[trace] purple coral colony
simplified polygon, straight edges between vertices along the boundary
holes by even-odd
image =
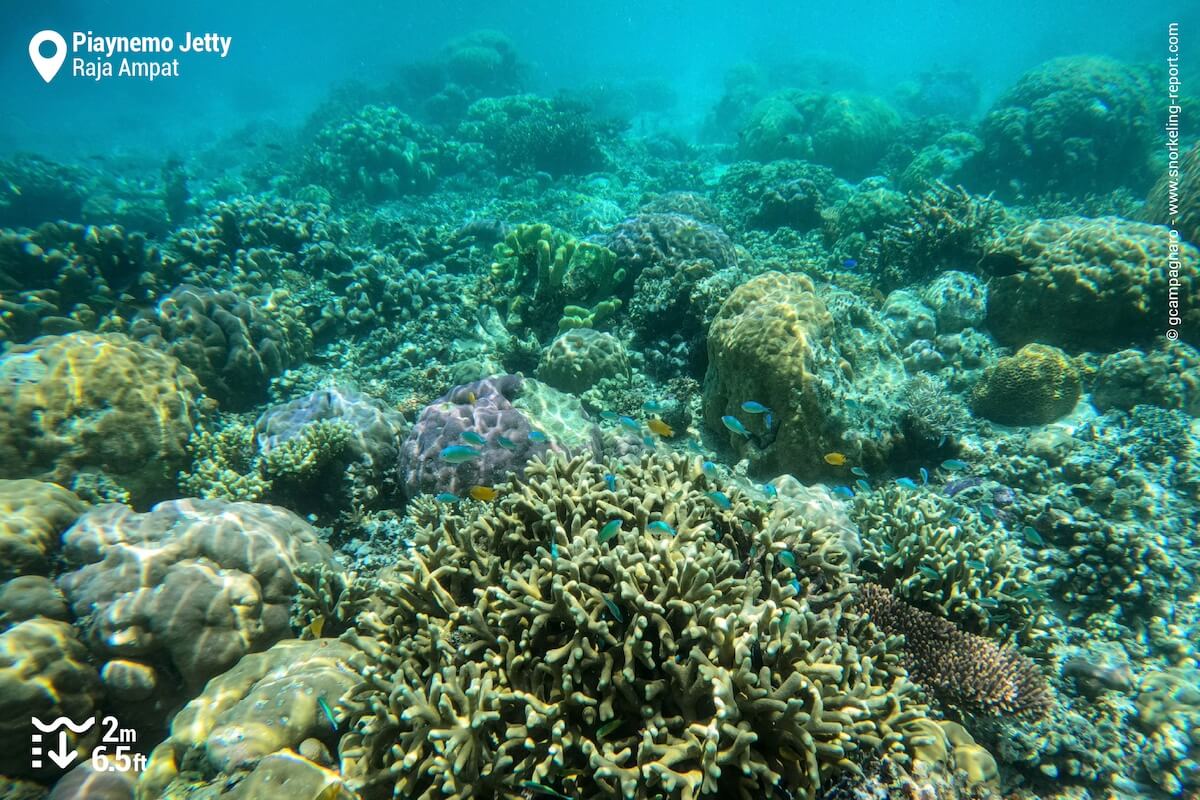
[[[1197,121],[1170,146],[1166,66],[1146,59],[1160,43],[1114,37],[1108,55],[1065,55],[1024,46],[996,62],[973,52],[968,71],[912,59],[876,75],[829,53],[744,54],[687,44],[694,71],[627,54],[614,28],[591,40],[566,5],[532,27],[452,32],[367,82],[325,87],[293,125],[268,116],[179,134],[183,156],[92,129],[97,141],[37,154],[21,124],[0,138],[0,797],[15,800],[457,800],[1002,798],[1044,800],[1200,798],[1200,148]],[[584,77],[561,66],[563,46],[621,50],[612,75]],[[160,95],[110,95],[101,82],[68,96],[154,119]],[[5,74],[13,92],[75,92],[67,66],[56,80]],[[1185,79],[1179,106],[1199,120],[1200,102]],[[997,39],[1060,41],[1048,28]],[[1155,13],[1112,29],[1150,31]],[[13,21],[20,39],[47,25]]]

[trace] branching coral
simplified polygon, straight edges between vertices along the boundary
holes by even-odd
[[[680,799],[713,794],[750,799],[776,786],[812,799],[824,780],[842,771],[857,772],[860,759],[885,752],[903,760],[929,727],[888,641],[866,642],[873,633],[853,611],[842,532],[812,526],[792,503],[769,510],[731,487],[713,484],[696,463],[681,458],[648,457],[619,469],[581,459],[533,463],[494,506],[442,513],[418,533],[411,562],[382,581],[382,603],[360,616],[351,637],[372,659],[361,686],[343,699],[354,731],[341,740],[343,772],[365,793],[385,786],[412,797],[492,798],[529,781],[573,794],[630,798],[649,791]],[[708,493],[720,490],[731,499],[718,505]]]
[[[947,620],[908,605],[878,585],[866,584],[861,589],[859,605],[872,622],[887,635],[904,636],[904,662],[915,679],[945,702],[972,713],[1042,717],[1052,709],[1054,700],[1046,680],[1035,663],[1012,649],[1001,647],[982,637],[962,632]]]

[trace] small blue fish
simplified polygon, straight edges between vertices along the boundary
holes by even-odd
[[[602,410],[599,414],[602,420],[613,422],[617,421],[619,417],[615,412],[608,410]]]
[[[868,472],[863,468],[859,466],[855,466],[850,469],[851,473],[861,478],[865,478],[869,477]]]
[[[656,520],[651,522],[647,526],[647,530],[652,530],[673,536],[677,535],[675,529],[668,523],[662,520]]]
[[[610,614],[614,617],[616,621],[620,623],[624,621],[619,607],[609,598],[605,597],[604,601]]]
[[[631,417],[627,416],[620,416],[618,419],[619,423],[624,427],[630,430],[640,433],[641,427],[639,423]]]
[[[918,488],[918,485],[911,479],[907,477],[896,479],[895,483],[902,488],[910,490],[914,490]]]
[[[529,790],[536,793],[544,794],[559,800],[571,800],[573,799],[557,791],[550,787],[531,780],[525,780],[520,783],[521,788]]]
[[[513,450],[517,449],[517,444],[507,437],[503,436],[497,436],[497,443],[502,447],[508,450]]]
[[[965,561],[967,567],[977,570],[984,570],[988,567],[982,562],[977,560],[969,559]]]
[[[1026,599],[1041,598],[1043,594],[1040,586],[1036,584],[1027,584],[1012,592],[1013,597],[1026,598]]]
[[[852,498],[854,494],[853,490],[848,486],[839,485],[832,488],[833,494],[847,498]]]
[[[611,734],[621,727],[623,721],[618,718],[609,721],[596,730],[597,738],[603,738]]]
[[[464,445],[454,445],[444,448],[440,453],[440,459],[452,464],[460,464],[465,463],[481,456],[483,452],[477,448]]]
[[[642,409],[649,413],[655,413],[660,412],[666,407],[661,402],[654,400],[649,400],[643,403]]]
[[[869,483],[865,480],[860,478],[855,483],[856,487],[863,492],[869,492],[871,488]]]
[[[443,492],[436,495],[435,499],[439,502],[446,503],[457,503],[462,499],[454,493],[447,492]]]
[[[759,414],[770,413],[770,409],[764,405],[756,401],[751,401],[742,402],[741,406],[742,410],[752,414]]]
[[[539,430],[531,430],[528,436],[529,440],[535,443],[545,443],[549,441],[547,435],[543,432]]]
[[[1026,542],[1033,546],[1043,547],[1046,543],[1037,530],[1028,525],[1024,527],[1023,532]]]
[[[922,467],[918,470],[922,480],[922,485],[928,485],[929,475],[929,471],[924,467]]]
[[[960,471],[966,469],[968,465],[963,461],[956,459],[947,459],[940,464],[942,468],[948,471]]]
[[[605,475],[604,479],[609,490],[615,492],[616,486],[616,479],[614,475],[610,473]]]
[[[710,479],[716,479],[718,476],[718,469],[714,462],[707,460],[701,462],[701,470],[704,475]]]
[[[732,508],[732,503],[728,495],[720,491],[713,491],[708,493],[707,492],[707,497],[713,501],[717,506],[723,509],[728,510]]]
[[[931,580],[936,580],[940,578],[939,573],[931,567],[926,565],[919,565],[917,568],[920,573]]]
[[[750,438],[750,433],[736,417],[726,415],[721,418],[724,425],[728,430],[738,435],[746,438]]]
[[[550,544],[550,553],[552,559],[556,559],[558,555],[558,546],[556,540],[552,540]]]
[[[461,438],[473,444],[481,446],[486,445],[486,439],[480,434],[474,431],[467,430],[460,433]]]
[[[764,423],[766,430],[769,431],[773,429],[774,425],[774,421],[773,412],[768,411],[765,416]]]
[[[324,696],[317,696],[317,702],[321,710],[330,723],[334,731],[337,731],[339,727],[334,714]]]
[[[991,520],[995,520],[997,515],[994,507],[990,505],[984,505],[979,508],[979,513],[985,518]]]
[[[647,435],[642,438],[643,444],[648,447],[652,447],[656,444],[652,436]]]
[[[782,631],[786,631],[790,617],[790,611],[785,610],[782,614],[780,620],[780,628]]]
[[[989,608],[999,608],[1000,604],[996,598],[984,597],[977,600],[978,605]]]
[[[786,567],[790,569],[795,569],[797,563],[793,554],[789,551],[784,551],[780,552],[779,557],[780,562]]]
[[[963,521],[960,517],[952,516],[947,519],[952,523],[958,525],[963,525]]]
[[[792,578],[791,585],[797,595],[801,593],[801,586],[797,578]]]
[[[777,488],[773,484],[765,483],[761,487],[764,494],[769,498],[776,498],[778,494]]]
[[[597,538],[597,543],[602,544],[617,535],[620,530],[621,520],[614,519],[605,524],[602,528]]]
[[[843,259],[842,264],[843,267],[848,270],[852,270],[856,269],[859,263],[857,259],[850,257]]]

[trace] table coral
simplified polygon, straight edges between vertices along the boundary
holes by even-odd
[[[187,464],[187,444],[202,408],[196,377],[176,359],[119,334],[100,335],[80,332],[62,336],[42,337],[29,344],[16,346],[0,358],[0,475],[67,482],[79,471],[100,470],[121,484],[139,505],[157,500],[173,488],[176,472]]]
[[[773,516],[733,487],[712,483],[693,460],[659,456],[624,466],[611,489],[603,476],[615,468],[583,458],[533,463],[496,504],[443,513],[418,531],[411,562],[382,579],[383,604],[359,617],[355,632],[344,637],[362,647],[370,660],[363,683],[343,700],[352,730],[340,743],[342,771],[359,791],[462,798],[488,796],[534,782],[571,795],[632,798],[648,791],[685,799],[705,794],[752,798],[779,786],[800,797],[815,798],[824,781],[843,771],[858,772],[861,758],[887,753],[908,763],[918,741],[931,744],[925,711],[897,666],[893,644],[855,615],[840,531],[813,527],[791,506]],[[729,509],[716,505],[706,493],[720,489],[732,498]],[[616,535],[601,532],[610,519],[620,523]]]

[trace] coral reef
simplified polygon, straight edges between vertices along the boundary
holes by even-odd
[[[557,337],[545,350],[537,374],[538,378],[557,389],[577,394],[581,394],[604,378],[628,377],[630,369],[625,347],[620,340],[609,334],[584,328],[566,332]]]
[[[763,164],[751,161],[735,162],[721,177],[715,192],[715,199],[726,213],[743,227],[770,230],[787,227],[803,231],[821,227],[825,208],[839,195],[835,177],[831,170],[804,161],[778,160]]]
[[[988,299],[988,328],[1000,341],[1013,346],[1038,341],[1072,350],[1117,348],[1148,341],[1162,333],[1169,295],[1178,298],[1182,339],[1200,345],[1200,254],[1191,244],[1171,241],[1166,228],[1109,217],[1094,219],[1069,217],[1034,221],[1002,233],[989,246],[981,264],[992,273]],[[1179,286],[1169,287],[1172,265],[1177,264]]]
[[[57,580],[78,618],[83,638],[105,665],[106,679],[115,660],[129,663],[111,677],[123,680],[135,672],[149,699],[140,704],[148,714],[161,713],[180,697],[236,664],[241,657],[290,636],[289,610],[297,585],[296,570],[302,563],[337,570],[331,551],[302,519],[280,507],[212,500],[177,500],[159,504],[143,515],[116,503],[87,511],[63,537],[63,558],[72,569]]]
[[[762,100],[754,107],[739,134],[738,152],[742,157],[762,161],[790,158],[807,160],[830,167],[840,177],[855,180],[868,176],[900,130],[900,116],[883,101],[871,96],[840,93],[826,94],[794,90],[788,90]]]
[[[429,190],[434,184],[442,156],[438,138],[394,106],[368,105],[358,110],[351,118],[332,122],[319,132],[306,159],[304,175],[307,179],[327,187],[337,195],[347,199],[360,198],[376,201]]]
[[[887,753],[907,764],[930,724],[895,663],[896,653],[853,613],[839,534],[812,527],[788,507],[769,516],[733,488],[730,511],[713,504],[704,491],[717,488],[684,458],[649,457],[621,469],[614,492],[603,477],[611,468],[582,459],[535,462],[495,507],[481,506],[473,519],[452,512],[417,531],[411,563],[383,579],[384,604],[360,616],[351,638],[371,659],[362,684],[343,700],[352,730],[340,743],[343,772],[359,791],[465,797],[535,784],[571,794],[625,796],[649,789],[674,798],[720,793],[749,798],[778,785],[797,797],[815,798],[823,782],[870,756]],[[622,526],[615,537],[600,532],[610,519]]]
[[[200,288],[184,284],[161,299],[154,309],[135,318],[130,329],[130,336],[168,352],[193,371],[208,395],[230,410],[244,410],[265,399],[270,380],[301,360],[311,347],[311,332],[295,319],[280,319],[233,293]]]
[[[86,504],[73,493],[56,484],[26,479],[22,480],[0,480],[0,581],[27,574],[46,574],[49,570],[51,558],[57,553],[60,534],[75,521],[86,508]]]
[[[979,136],[985,145],[972,168],[989,187],[1005,194],[1033,195],[1049,192],[1083,193],[1127,186],[1145,190],[1149,183],[1149,159],[1154,128],[1148,98],[1152,97],[1150,71],[1101,56],[1073,56],[1053,59],[1027,72],[1018,82],[995,102],[979,126]]]
[[[1152,405],[1168,409],[1180,409],[1193,416],[1200,416],[1200,352],[1185,343],[1169,341],[1164,337],[1156,340],[1152,348],[1123,350],[1106,356],[1091,377],[1090,398],[1092,405],[1101,412],[1111,409],[1130,410],[1139,405]]]
[[[200,411],[199,386],[195,376],[174,358],[119,334],[76,333],[40,338],[29,344],[16,346],[0,357],[0,476],[27,477],[69,483],[77,473],[100,470],[128,490],[136,504],[147,504],[166,495],[174,485],[175,473],[187,463],[187,444]]]
[[[1013,355],[1004,357],[987,369],[971,393],[970,402],[975,414],[1006,425],[1035,425],[1051,422],[1071,412],[1081,396],[1081,380],[1079,371],[1068,355],[1056,347],[1040,344],[1027,344]]]
[[[1044,676],[1034,662],[1012,649],[1001,647],[985,638],[963,632],[946,620],[908,605],[878,585],[867,583],[860,590],[859,607],[880,630],[889,635],[904,636],[904,663],[916,681],[927,688],[944,702],[972,713],[990,715],[1045,716],[1054,708],[1054,698]]]
[[[601,143],[613,134],[611,126],[600,123],[588,115],[585,107],[569,100],[544,98],[534,95],[515,95],[501,98],[486,98],[473,103],[467,111],[467,120],[459,127],[458,136],[462,140],[485,143],[492,150],[499,172],[509,174],[536,171],[552,175],[581,174],[601,169],[608,163]]]
[[[1182,157],[1178,166],[1178,176],[1173,176],[1168,168],[1151,189],[1146,202],[1145,216],[1148,221],[1160,225],[1172,225],[1188,242],[1200,247],[1200,142],[1196,142]],[[1173,217],[1172,208],[1176,211]]]

